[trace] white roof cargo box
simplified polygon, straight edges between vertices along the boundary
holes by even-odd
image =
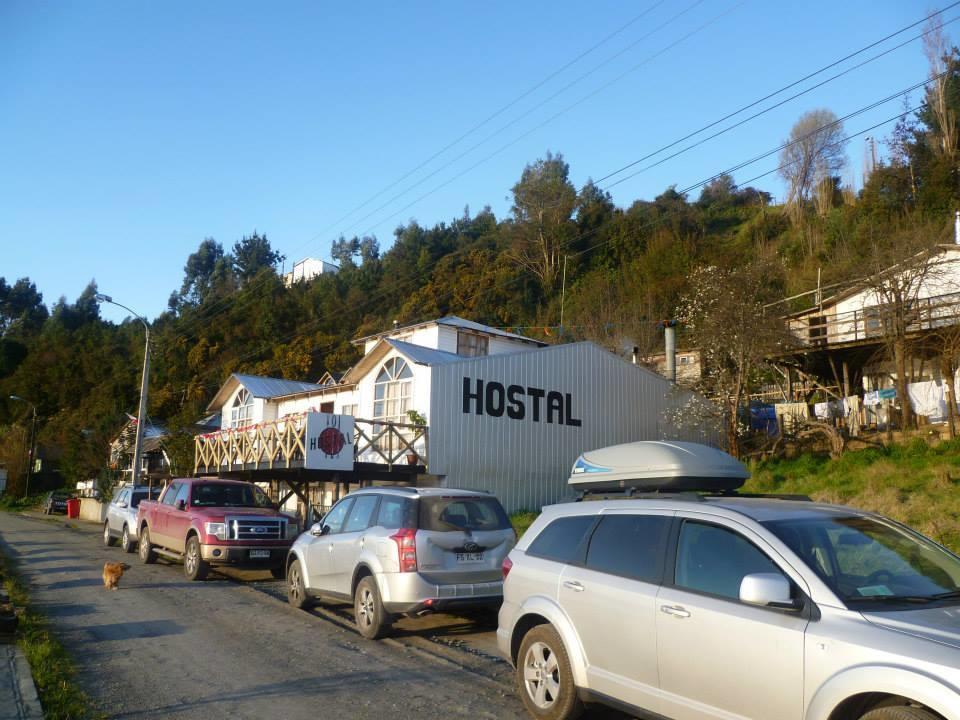
[[[639,490],[672,492],[697,490],[712,492],[732,491],[743,486],[750,473],[743,464],[725,452],[702,444],[676,441],[638,441],[585,452],[578,458],[572,469],[568,484],[578,490],[635,488]]]

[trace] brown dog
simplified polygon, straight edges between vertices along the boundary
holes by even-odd
[[[130,569],[130,565],[123,563],[109,562],[105,562],[103,570],[103,580],[105,588],[114,590],[118,589],[119,581],[125,571]]]

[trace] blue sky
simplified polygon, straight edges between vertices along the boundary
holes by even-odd
[[[4,0],[0,10],[0,277],[31,277],[50,304],[63,294],[72,301],[94,277],[102,291],[151,318],[163,310],[170,292],[180,286],[185,258],[208,236],[227,246],[257,229],[292,261],[307,256],[325,257],[338,234],[374,233],[387,248],[395,226],[414,218],[427,226],[490,205],[499,217],[510,212],[510,190],[526,164],[551,151],[564,153],[576,185],[610,172],[928,14],[927,2],[896,0],[765,2],[758,0],[532,1],[357,3],[303,2],[57,2]],[[687,186],[779,144],[803,111],[825,106],[841,116],[925,79],[926,67],[919,40],[737,129],[610,189],[618,205],[654,197],[670,185]],[[593,50],[390,190],[376,196],[411,170],[598,43]],[[900,111],[895,101],[847,122],[847,132],[857,132]],[[850,170],[859,177],[864,145],[861,137],[849,146]],[[740,182],[777,166],[772,158],[734,174]],[[755,183],[780,197],[783,187],[772,175]],[[124,313],[105,307],[102,314],[118,320]],[[917,34],[915,29],[877,50]]]

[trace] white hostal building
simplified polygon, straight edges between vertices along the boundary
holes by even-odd
[[[327,374],[321,384],[232,374],[207,408],[222,415],[223,431],[197,438],[197,474],[242,475],[254,480],[331,481],[350,484],[397,481],[490,491],[497,495],[508,511],[535,509],[571,496],[566,482],[575,459],[584,451],[636,440],[676,439],[719,445],[719,436],[691,422],[675,425],[668,419],[687,404],[690,394],[655,373],[626,361],[589,342],[549,346],[544,343],[456,317],[447,317],[358,339],[365,355],[337,381]],[[302,453],[277,453],[286,438],[299,438],[304,448],[317,439],[305,426],[345,428],[346,416],[355,422],[352,471],[305,467]],[[408,414],[413,410],[425,419],[425,428],[414,427]],[[326,506],[335,498],[328,493],[310,502]]]

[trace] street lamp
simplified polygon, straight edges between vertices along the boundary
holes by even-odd
[[[35,439],[37,415],[36,405],[30,401],[16,395],[9,395],[10,399],[27,403],[32,408],[32,419],[29,443],[27,476],[23,498],[26,498],[29,494],[29,487],[34,465],[35,447]]]
[[[114,301],[111,296],[98,293],[95,297],[97,301],[112,304],[124,309],[140,320],[145,329],[145,343],[144,360],[141,383],[141,390],[137,426],[135,437],[134,452],[131,474],[132,483],[135,487],[139,478],[144,424],[146,416],[146,409],[148,390],[150,333],[148,323],[142,316],[126,306]]]

